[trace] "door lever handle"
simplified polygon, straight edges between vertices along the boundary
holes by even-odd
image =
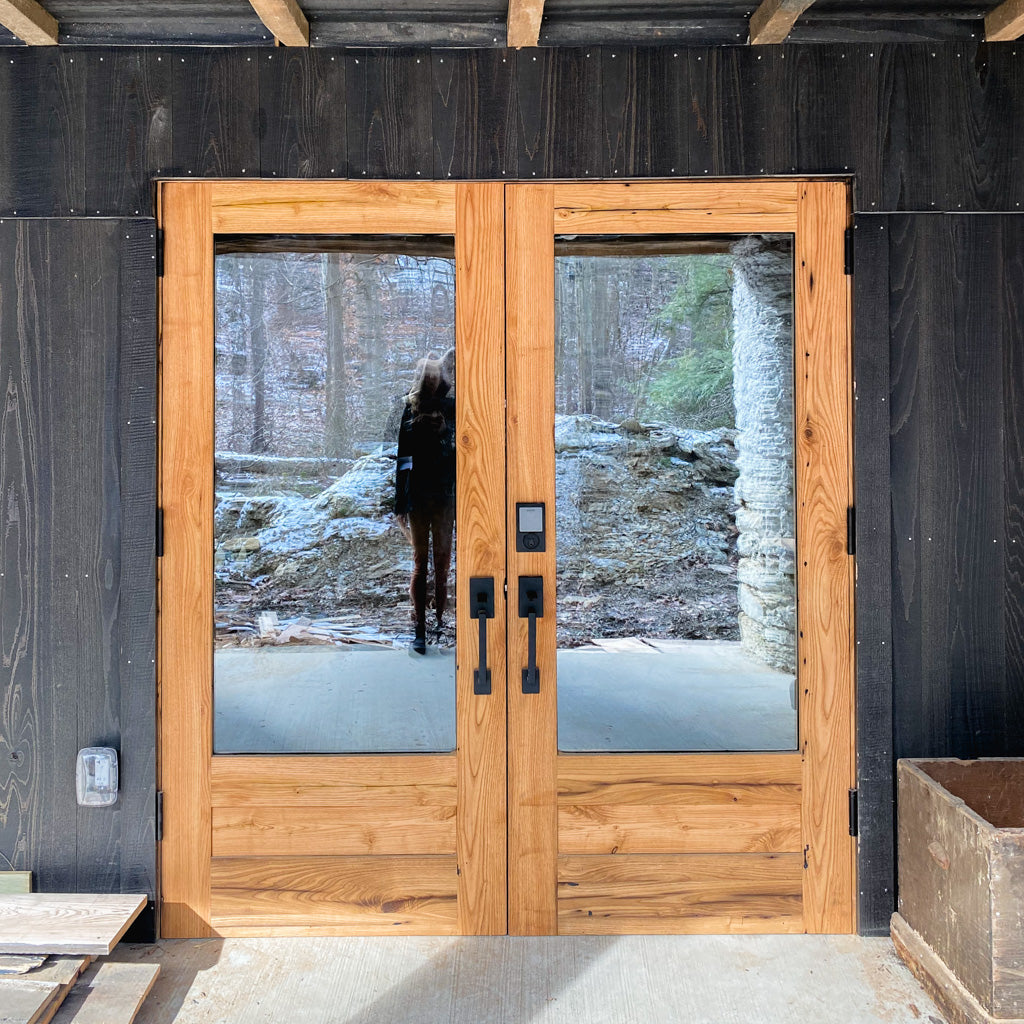
[[[478,668],[474,670],[474,695],[491,695],[491,671],[487,666],[487,618],[494,618],[494,579],[490,577],[472,577],[470,581],[470,608],[472,617],[477,620],[479,632],[479,645]]]
[[[520,576],[519,581],[519,617],[528,619],[528,666],[522,670],[522,694],[538,694],[540,690],[540,678],[536,655],[536,646],[537,618],[544,615],[543,588],[543,577],[526,577]]]

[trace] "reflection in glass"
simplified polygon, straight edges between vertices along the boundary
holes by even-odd
[[[454,593],[455,450],[454,259],[396,252],[230,252],[216,257],[215,562],[215,752],[441,751],[455,746],[454,616],[446,609]]]
[[[792,280],[792,241],[787,237],[647,240],[612,239],[560,240],[556,247],[556,508],[558,612],[559,745],[562,750],[771,750],[796,748]]]

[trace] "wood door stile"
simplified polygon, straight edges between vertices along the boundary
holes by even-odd
[[[160,505],[163,509],[166,558],[161,559],[158,643],[160,733],[159,785],[164,794],[164,837],[160,845],[162,880],[162,931],[165,937],[200,937],[209,935],[211,832],[210,799],[210,754],[212,746],[213,545],[213,366],[214,274],[210,183],[167,183],[161,190],[165,270],[162,289]]]
[[[469,582],[472,575],[494,578],[495,625],[505,621],[504,581],[506,574],[505,531],[505,374],[504,187],[501,183],[459,184],[456,194],[456,240],[458,369],[457,404],[457,509],[461,563],[474,568],[457,573],[457,609],[471,609]],[[459,871],[458,925],[460,934],[505,934],[507,930],[506,757],[506,646],[493,627],[489,648],[492,693],[478,697],[473,695],[473,667],[478,656],[475,624],[464,613],[456,637],[459,670],[457,682],[458,789],[457,840]]]
[[[553,186],[509,185],[506,190],[507,390],[508,566],[509,595],[507,627],[509,675],[508,707],[509,811],[509,932],[522,935],[554,934],[557,928],[557,782],[554,756],[557,743],[556,698],[554,474],[554,271]],[[537,621],[537,662],[540,673],[540,693],[522,694],[521,671],[527,664],[527,622],[518,615],[517,597],[519,576],[542,576],[544,583],[545,616]],[[544,502],[548,510],[546,553],[515,551],[515,502]]]
[[[799,633],[797,646],[800,695],[800,744],[804,756],[803,827],[807,866],[804,877],[805,927],[810,932],[849,932],[854,930],[855,846],[849,836],[847,791],[856,784],[853,720],[854,590],[853,563],[847,552],[847,510],[853,502],[852,469],[851,301],[850,278],[844,275],[843,231],[849,221],[847,188],[840,182],[804,182],[801,186],[796,243],[796,439]]]

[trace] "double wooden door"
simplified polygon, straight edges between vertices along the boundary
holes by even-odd
[[[854,784],[852,690],[852,561],[847,552],[847,510],[851,500],[851,412],[849,288],[843,269],[847,187],[838,181],[555,183],[166,182],[159,191],[164,243],[160,478],[165,542],[160,567],[159,628],[162,932],[164,936],[272,934],[561,934],[649,932],[850,931],[854,930],[854,842],[848,834],[848,791]],[[217,752],[214,743],[213,649],[214,507],[214,251],[219,236],[453,238],[455,275],[457,615],[453,749],[428,752]],[[556,240],[729,238],[750,235],[788,238],[792,259],[796,655],[792,749],[621,749],[559,744],[556,562],[555,341]],[[523,505],[543,509],[544,541],[523,539],[538,523],[521,517]],[[493,580],[493,605],[480,621],[481,580]],[[479,685],[481,625],[486,625],[487,686]]]

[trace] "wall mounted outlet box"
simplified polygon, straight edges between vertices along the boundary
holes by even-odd
[[[81,806],[108,806],[116,803],[119,783],[117,750],[107,747],[88,747],[79,751],[77,760],[76,777],[77,802]]]

